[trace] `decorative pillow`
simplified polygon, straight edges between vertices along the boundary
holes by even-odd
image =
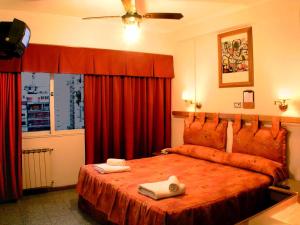
[[[183,145],[170,148],[169,152],[183,155],[213,162],[231,166],[244,169],[261,173],[271,176],[273,179],[273,184],[288,178],[288,173],[286,168],[280,163],[259,156],[255,156],[247,154],[237,153],[230,153],[219,151],[219,150],[207,147],[192,145]]]
[[[184,144],[184,145],[177,146],[170,148],[169,152],[183,155],[196,158],[205,160],[218,163],[224,163],[226,157],[227,158],[228,157],[228,153],[221,151],[217,149],[203,146],[195,145]]]
[[[259,156],[281,163],[286,167],[286,142],[287,130],[281,127],[279,118],[275,117],[273,119],[272,127],[263,127],[259,128],[258,120],[258,116],[253,117],[252,121],[250,126],[242,125],[241,122],[241,117],[237,116],[234,123],[233,128],[233,141],[232,152],[242,153]]]
[[[220,150],[225,151],[226,145],[227,131],[227,127],[228,123],[227,120],[223,120],[219,121],[218,114],[214,114],[213,119],[205,119],[205,113],[200,113],[199,117],[195,117],[194,114],[191,114],[190,117],[185,119],[184,140],[184,144],[198,145],[203,146],[214,148]]]

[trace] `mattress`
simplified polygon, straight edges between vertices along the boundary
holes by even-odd
[[[86,165],[81,167],[78,180],[77,191],[80,197],[97,211],[105,215],[105,219],[113,224],[144,225],[189,225],[232,224],[255,213],[264,207],[267,187],[274,182],[284,178],[284,172],[280,164],[257,156],[247,156],[237,153],[230,154],[201,146],[186,148],[186,146],[174,150],[172,154],[126,161],[131,168],[131,172],[108,174],[99,174],[92,165]],[[176,175],[180,181],[186,185],[186,191],[184,195],[158,200],[154,200],[138,193],[138,185],[142,183],[154,182],[167,179],[170,175]]]

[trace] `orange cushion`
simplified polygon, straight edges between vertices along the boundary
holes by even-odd
[[[280,128],[276,137],[273,136],[272,132],[272,128],[263,127],[257,130],[257,132],[254,131],[251,126],[243,126],[238,132],[233,135],[233,143],[232,152],[244,153],[247,154],[260,156],[281,163],[286,166],[286,140],[287,132],[285,128]]]
[[[226,147],[227,130],[227,126],[228,124],[227,120],[222,120],[219,122],[215,120],[208,120],[204,122],[200,118],[191,123],[187,126],[185,126],[184,133],[184,144],[188,144],[204,146],[214,148],[220,150],[225,151]]]

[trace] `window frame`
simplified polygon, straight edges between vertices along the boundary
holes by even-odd
[[[54,88],[54,79],[55,73],[47,73],[50,75],[50,79],[49,86],[50,84],[49,91],[50,95],[49,96],[50,117],[50,130],[48,131],[39,131],[23,132],[22,130],[22,138],[40,138],[47,137],[52,136],[50,137],[61,136],[66,136],[81,135],[85,133],[85,129],[83,128],[79,129],[61,130],[55,130],[55,107]]]

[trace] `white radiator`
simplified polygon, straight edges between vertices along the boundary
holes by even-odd
[[[22,150],[22,166],[23,186],[23,190],[34,189],[44,188],[48,188],[53,186],[51,162],[51,154],[54,149],[46,148],[39,149],[27,149]]]

